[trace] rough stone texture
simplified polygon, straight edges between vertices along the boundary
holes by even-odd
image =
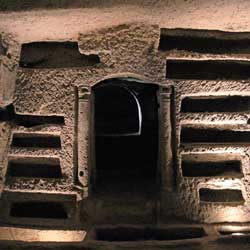
[[[102,62],[115,73],[116,72],[130,72],[135,74],[142,75],[149,78],[153,75],[157,76],[159,82],[159,77],[165,78],[162,74],[164,71],[164,63],[159,56],[157,58],[157,50],[159,38],[159,28],[155,26],[140,24],[125,24],[102,30],[88,34],[80,34],[79,41],[80,41],[79,46],[81,52],[87,54],[98,53]]]
[[[180,146],[180,126],[228,128],[238,130],[249,130],[247,122],[250,117],[248,112],[241,113],[211,114],[180,114],[180,106],[182,98],[189,95],[225,94],[250,95],[250,81],[230,81],[222,80],[216,81],[166,80],[166,58],[233,59],[249,59],[249,55],[214,55],[173,51],[167,52],[158,51],[158,47],[161,27],[170,28],[217,29],[227,31],[250,31],[249,8],[249,2],[245,0],[235,1],[197,1],[177,1],[135,1],[133,5],[129,0],[126,6],[119,1],[108,1],[102,4],[98,1],[86,4],[82,1],[73,6],[87,7],[80,9],[62,9],[19,12],[0,12],[0,30],[2,34],[3,46],[7,47],[6,55],[1,55],[0,90],[0,107],[5,106],[10,103],[14,104],[17,113],[48,115],[56,114],[65,116],[65,125],[51,125],[28,128],[0,122],[0,190],[8,191],[31,192],[77,193],[80,198],[87,196],[88,190],[75,183],[75,177],[77,165],[75,161],[76,117],[77,112],[76,108],[77,98],[75,92],[76,87],[87,86],[91,87],[104,79],[115,77],[132,77],[149,82],[159,83],[163,85],[174,85],[175,99],[177,154],[176,184],[175,191],[169,194],[165,194],[171,203],[165,213],[172,213],[180,218],[210,223],[219,222],[249,222],[250,193],[249,186],[250,174],[249,161],[250,147],[246,145],[241,146],[225,145],[214,146],[208,145],[189,147]],[[94,66],[66,69],[17,69],[21,44],[35,41],[78,41],[80,52],[84,54],[96,54],[100,57],[101,63]],[[217,180],[210,178],[183,178],[181,174],[180,158],[182,154],[235,154],[240,155],[244,175],[243,179],[231,178],[221,178]],[[62,180],[22,179],[9,179],[5,183],[5,176],[8,156],[56,156],[60,158],[63,175]],[[10,134],[15,131],[22,132],[39,132],[60,133],[62,144],[62,149],[38,149],[10,148]],[[246,201],[244,205],[232,206],[225,204],[203,204],[199,202],[198,191],[201,187],[219,188],[230,187],[242,190],[243,196]],[[5,10],[16,9],[10,5],[0,5]],[[55,5],[46,7],[60,7],[60,3]],[[96,3],[99,7],[94,9]]]
[[[78,242],[83,241],[86,235],[86,232],[82,231],[56,230],[46,230],[28,229],[9,227],[2,227],[1,230],[0,240],[10,241],[15,240],[15,241],[36,242],[43,242],[41,241],[48,242]]]
[[[108,1],[78,1],[77,0],[70,4],[77,7],[77,2],[80,7],[86,7],[81,9],[59,10],[42,10],[10,13],[4,11],[1,15],[1,24],[2,30],[6,30],[19,36],[23,41],[36,40],[76,40],[80,31],[82,33],[104,27],[108,27],[130,22],[141,22],[157,24],[161,27],[168,28],[174,28],[178,27],[187,28],[210,29],[216,29],[232,31],[249,31],[250,24],[248,15],[249,5],[247,0],[213,1],[205,2],[202,0],[194,0],[190,1],[180,0],[151,0],[145,1],[141,0],[133,1],[112,0]],[[15,3],[9,4],[14,11],[18,5],[19,1],[15,1]],[[36,4],[34,3],[26,4],[26,9]],[[64,1],[53,5],[56,7],[62,5]],[[39,1],[41,6],[42,1]],[[98,8],[93,7],[98,6]]]
[[[86,152],[79,151],[82,162],[79,157],[78,170],[83,168],[84,178],[78,178],[83,187],[76,181],[77,167],[75,141],[78,137],[79,144],[83,138],[83,143],[89,144],[89,136],[79,135],[76,138],[76,123],[79,119],[79,126],[87,127],[89,123],[86,119],[88,116],[82,120],[78,118],[76,87],[81,88],[87,86],[91,87],[100,81],[106,78],[117,77],[134,77],[140,79],[144,79],[148,82],[157,82],[164,81],[165,75],[165,60],[158,55],[157,49],[159,38],[159,28],[155,26],[140,24],[126,24],[122,25],[100,30],[79,36],[79,44],[81,52],[86,54],[91,53],[98,53],[101,59],[101,63],[91,67],[55,69],[28,69],[18,68],[17,75],[15,93],[13,104],[17,113],[44,115],[52,115],[50,114],[63,115],[65,118],[65,125],[46,125],[27,128],[11,124],[11,128],[12,132],[30,132],[59,134],[62,142],[62,149],[14,148],[10,146],[10,140],[8,153],[9,157],[35,156],[50,157],[56,156],[60,158],[63,176],[63,179],[44,179],[8,178],[4,185],[4,191],[31,192],[35,195],[36,192],[55,193],[59,194],[70,193],[76,193],[80,199],[88,195],[88,187],[84,188],[88,179],[87,158]],[[93,40],[90,44],[89,40]],[[87,149],[86,145],[83,148]],[[5,169],[7,166],[5,162]]]
[[[1,122],[0,125],[0,167],[0,190],[2,194],[2,192],[4,185],[6,172],[7,162],[8,144],[10,136],[10,127],[7,123],[3,122]]]
[[[222,155],[228,153],[232,155],[239,154],[242,156],[242,165],[244,176],[242,179],[232,178],[228,178],[215,181],[210,178],[182,178],[180,171],[180,162],[179,165],[179,190],[181,194],[180,201],[186,209],[182,211],[189,217],[196,220],[200,220],[208,222],[215,222],[219,221],[223,222],[230,221],[238,221],[243,222],[248,221],[249,191],[248,183],[249,169],[249,148],[247,145],[243,146],[224,145],[216,146],[209,145],[189,147],[180,147],[180,141],[178,139],[179,151],[178,149],[179,155],[183,153],[188,154],[197,153],[201,154],[212,153],[219,153]],[[187,81],[177,81],[173,84],[176,86],[176,108],[177,112],[176,127],[177,137],[180,138],[180,129],[181,125],[203,128],[213,127],[216,128],[227,128],[240,131],[243,130],[248,130],[247,121],[249,117],[248,112],[237,114],[232,113],[216,115],[209,114],[182,115],[179,113],[181,100],[184,96],[196,95],[233,94],[243,94],[249,92],[249,81]],[[231,187],[242,190],[246,202],[246,206],[240,205],[236,207],[232,207],[221,204],[199,204],[198,189],[201,187],[220,188]],[[192,205],[187,208],[186,203]],[[186,190],[190,190],[189,196]]]
[[[11,181],[6,187],[13,189],[20,189],[21,187],[29,189],[40,189],[47,190],[68,191],[73,189],[73,149],[74,127],[74,87],[70,84],[71,79],[66,80],[63,76],[63,72],[38,72],[26,71],[28,72],[19,72],[19,76],[16,85],[16,92],[21,94],[16,94],[14,104],[17,112],[24,113],[28,113],[44,115],[51,114],[61,114],[65,116],[65,125],[61,126],[55,126],[51,125],[47,126],[38,126],[33,128],[13,127],[11,131],[26,132],[46,132],[59,133],[61,138],[62,149],[33,149],[13,148],[8,154],[17,156],[22,155],[42,156],[51,155],[60,157],[63,176],[63,180],[50,180],[46,181],[42,180],[26,180],[13,183]],[[42,93],[48,93],[45,95]]]
[[[1,81],[0,90],[0,107],[3,107],[13,102],[14,95],[15,89],[16,74],[19,58],[19,48],[18,44],[15,40],[11,34],[7,33],[7,34],[2,32],[1,41],[2,52],[0,55],[0,83]]]

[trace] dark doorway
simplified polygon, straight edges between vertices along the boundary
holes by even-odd
[[[96,163],[95,174],[95,191],[98,193],[126,193],[131,194],[142,193],[147,195],[154,194],[157,188],[158,152],[158,107],[157,94],[158,86],[153,84],[143,83],[130,79],[111,79],[98,84],[94,88],[95,102],[95,159]]]

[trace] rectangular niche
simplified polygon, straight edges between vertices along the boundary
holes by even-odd
[[[35,42],[22,45],[20,61],[19,66],[23,68],[33,68],[37,69],[48,68],[67,68],[78,67],[93,66],[100,63],[100,59],[99,56],[94,54],[86,55],[80,53],[77,42]]]
[[[149,228],[135,227],[115,227],[113,228],[100,228],[95,230],[96,240],[112,242],[139,241],[172,241],[177,240],[192,239],[199,238],[207,236],[205,230],[201,227],[181,227],[159,228],[153,228],[147,227]]]
[[[240,144],[249,145],[250,141],[250,131],[244,131],[222,130],[214,128],[200,128],[182,127],[181,132],[181,143],[186,144]]]
[[[182,174],[185,177],[226,177],[239,178],[243,177],[241,166],[241,161],[235,157],[232,157],[232,155],[214,154],[193,154],[183,156],[181,162]]]
[[[34,226],[49,226],[53,225],[62,226],[66,226],[72,223],[75,223],[78,215],[78,212],[76,208],[76,195],[71,193],[66,194],[59,192],[50,190],[50,193],[38,192],[28,192],[24,190],[16,191],[12,190],[3,192],[2,196],[2,200],[0,208],[2,216],[2,222],[6,223],[10,223],[22,225],[27,226],[27,225]]]
[[[61,148],[61,140],[59,135],[53,134],[32,133],[14,133],[12,139],[12,144],[10,144],[14,147],[25,147],[44,148]]]
[[[217,54],[250,54],[250,33],[246,32],[227,32],[215,30],[188,29],[171,29],[161,28],[159,50],[164,51],[176,50],[180,50],[194,52],[198,53]]]
[[[57,125],[65,125],[64,116],[58,115],[42,115],[15,113],[15,108],[13,104],[11,104],[4,108],[5,109],[0,109],[0,121],[8,121],[20,126],[29,127],[37,126],[42,125],[50,125],[48,124]]]
[[[199,194],[200,200],[201,202],[218,203],[230,203],[243,204],[244,202],[244,198],[243,198],[241,190],[233,189],[214,189],[206,188],[202,188],[200,189],[199,190]]]
[[[205,80],[229,80],[227,79],[236,80],[242,80],[250,78],[250,61],[230,60],[177,60],[171,59],[173,60],[167,60],[166,67],[166,78],[171,79],[182,79]]]
[[[14,158],[9,160],[8,167],[7,175],[11,177],[19,177],[38,178],[62,178],[62,173],[60,164],[60,160],[57,158],[47,157],[49,158],[41,157],[26,157],[22,158]]]
[[[181,106],[181,112],[186,113],[193,113],[198,112],[202,113],[207,112],[249,112],[250,110],[250,96],[239,96],[235,95],[233,96],[195,96],[185,97],[182,99]]]
[[[63,125],[65,124],[63,116],[51,115],[46,116],[38,115],[31,115],[15,114],[13,117],[12,121],[14,121],[17,125],[26,127],[30,127],[42,125]]]
[[[66,219],[68,218],[67,211],[63,204],[64,203],[56,202],[48,202],[28,201],[20,202],[22,201],[18,202],[13,202],[11,205],[10,212],[10,216],[13,217],[24,217],[31,218],[52,219]]]
[[[182,173],[184,177],[241,177],[242,175],[240,171],[240,162],[238,161],[224,161],[216,162],[206,161],[202,162],[188,161],[182,161]]]

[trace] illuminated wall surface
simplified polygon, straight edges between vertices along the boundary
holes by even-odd
[[[247,236],[250,231],[250,161],[250,22],[248,1],[181,1],[92,1],[0,1],[0,216],[0,242],[12,241],[41,242],[81,242],[85,244],[126,244],[142,247],[144,243],[153,249],[155,245],[170,245],[189,242],[197,244]]]

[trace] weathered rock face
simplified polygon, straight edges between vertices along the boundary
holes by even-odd
[[[55,9],[56,5],[40,11],[31,9],[25,12],[0,12],[0,58],[1,62],[0,73],[0,218],[1,222],[35,225],[58,226],[77,226],[90,227],[96,224],[154,224],[158,222],[166,223],[170,221],[187,220],[200,223],[249,222],[249,146],[250,138],[249,125],[250,89],[249,72],[250,44],[249,21],[244,15],[249,8],[247,1],[240,1],[229,6],[223,1],[216,7],[197,1],[149,1],[124,5],[111,1],[96,8],[95,4],[82,9]],[[128,137],[117,144],[118,134],[101,142],[96,133],[95,92],[98,86],[109,86],[122,86],[121,94],[125,90],[137,104],[142,138],[139,142]],[[118,173],[124,173],[125,179],[118,175],[115,168],[99,168],[96,149],[98,143],[99,150],[110,157],[110,161],[118,156],[108,150],[117,145],[122,148],[121,163],[128,162],[128,167],[123,169],[117,164]],[[102,189],[97,174],[107,170],[111,177]],[[126,159],[131,158],[146,168],[155,178],[144,175],[143,168],[131,167],[133,163]],[[115,98],[110,91],[109,106],[118,105],[123,112],[128,103],[111,103]],[[239,16],[230,18],[227,13],[240,8]],[[152,153],[151,163],[141,161],[144,152],[145,157]],[[0,6],[5,10],[11,10],[11,6]],[[151,173],[148,169],[148,164],[154,169]],[[133,179],[137,170],[139,179]],[[207,14],[215,18],[211,22]],[[217,21],[222,12],[226,14]],[[106,189],[109,180],[112,185]],[[123,184],[126,192],[120,190]],[[79,2],[78,8],[85,4]]]

